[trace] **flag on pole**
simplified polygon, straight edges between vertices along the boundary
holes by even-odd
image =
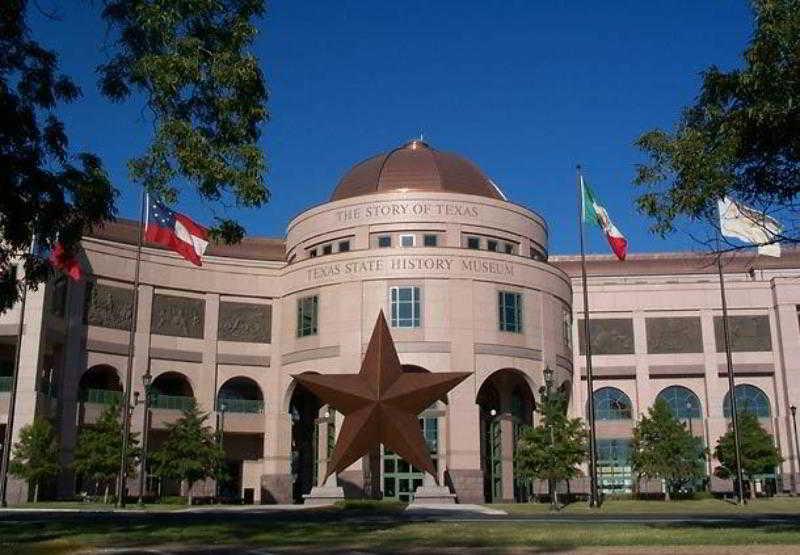
[[[53,267],[64,272],[68,277],[75,281],[81,280],[82,274],[80,264],[74,254],[67,252],[62,243],[57,241],[49,256],[49,261]]]
[[[597,225],[601,227],[613,251],[619,260],[625,260],[628,244],[626,239],[611,220],[605,208],[596,199],[593,193],[589,187],[585,182],[582,175],[580,176],[582,207],[582,222],[593,225]]]
[[[201,259],[208,245],[208,230],[183,214],[171,210],[162,203],[147,194],[147,210],[145,238],[149,241],[163,245],[173,250],[195,265],[201,266]]]
[[[780,257],[780,244],[775,240],[783,231],[782,226],[774,219],[761,212],[743,205],[726,196],[718,202],[721,232],[724,236],[739,239],[747,243],[758,245],[757,250],[758,254],[776,257]]]

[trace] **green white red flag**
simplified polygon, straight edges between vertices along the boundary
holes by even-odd
[[[582,207],[582,221],[591,225],[596,225],[601,227],[613,251],[620,261],[626,258],[628,242],[611,220],[604,206],[600,204],[589,187],[584,181],[583,176],[580,176]]]

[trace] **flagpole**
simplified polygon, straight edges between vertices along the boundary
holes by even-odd
[[[591,346],[589,324],[589,313],[587,279],[584,242],[583,203],[583,194],[581,166],[577,165],[578,223],[580,240],[581,270],[583,297],[584,321],[583,319],[586,366],[587,388],[588,401],[589,441],[590,507],[600,507],[597,479],[597,462],[595,416],[595,409],[593,395],[593,376]]]
[[[729,395],[732,424],[734,434],[735,462],[737,469],[737,480],[738,484],[737,491],[738,500],[739,504],[744,503],[743,474],[741,463],[740,438],[738,424],[738,413],[735,392],[735,384],[729,333],[727,306],[723,272],[721,259],[722,259],[719,242],[719,234],[717,234],[717,263],[720,287],[722,311],[722,316],[724,343],[726,358],[729,390],[728,397]]]
[[[7,507],[7,487],[14,422],[16,399],[17,395],[22,342],[24,330],[24,323],[28,285],[26,275],[20,299],[20,313],[17,330],[15,355],[11,387],[9,399],[7,420],[3,446],[2,460],[0,464],[0,507]],[[36,241],[36,234],[34,229],[29,249],[29,255],[33,255]]]
[[[122,412],[123,429],[122,436],[122,447],[120,459],[120,466],[117,484],[117,507],[125,507],[125,497],[127,474],[127,455],[129,442],[131,413],[132,365],[133,367],[134,348],[138,314],[139,287],[140,275],[141,255],[143,240],[143,231],[146,200],[147,196],[143,185],[140,195],[140,211],[133,290],[133,300],[131,320],[129,331],[128,349]]]

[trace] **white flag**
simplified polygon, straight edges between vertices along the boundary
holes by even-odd
[[[774,219],[758,211],[739,204],[728,197],[724,197],[718,204],[721,231],[724,236],[738,239],[751,244],[759,245],[757,249],[758,254],[776,257],[780,257],[780,243],[769,243],[784,231],[781,225]]]

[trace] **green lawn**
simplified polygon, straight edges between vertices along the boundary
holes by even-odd
[[[177,543],[200,546],[218,544],[303,550],[315,546],[392,551],[400,548],[477,547],[493,548],[497,553],[518,546],[551,550],[598,546],[762,545],[800,545],[800,525],[770,524],[747,526],[742,524],[721,526],[699,523],[695,525],[582,523],[493,522],[489,520],[465,523],[412,523],[389,519],[384,522],[359,522],[358,516],[395,515],[405,506],[398,503],[349,501],[332,508],[315,509],[306,513],[290,515],[264,513],[236,514],[224,519],[204,513],[179,513],[132,517],[128,520],[76,520],[76,514],[62,519],[48,515],[47,520],[35,522],[0,522],[0,553],[66,553],[92,547],[144,546]],[[634,512],[661,513],[734,513],[739,512],[800,513],[800,498],[776,498],[757,501],[743,508],[715,499],[673,502],[620,500],[608,502],[594,514],[621,514]],[[521,504],[517,505],[491,505],[515,514],[548,512],[547,504]],[[584,503],[566,506],[564,514],[590,513]],[[178,504],[164,507],[181,508]],[[65,504],[47,504],[53,507]]]
[[[568,549],[581,546],[773,545],[780,544],[800,544],[800,526],[722,527],[614,524],[490,523],[380,523],[360,524],[349,522],[281,522],[265,518],[235,522],[173,520],[162,523],[125,523],[93,522],[80,525],[64,522],[0,524],[0,552],[15,553],[65,553],[89,547],[105,547],[178,543],[201,546],[230,544],[273,548],[292,547],[301,550],[305,547],[317,546],[380,550],[396,550],[403,547],[423,548],[452,547],[490,547],[502,554],[503,549],[519,546],[552,550]]]
[[[570,514],[624,514],[628,513],[683,514],[783,513],[800,513],[800,498],[786,497],[776,497],[759,499],[749,502],[743,506],[739,506],[731,502],[720,499],[712,498],[693,500],[684,500],[667,502],[658,500],[608,500],[598,509],[590,509],[585,502],[572,503],[562,508],[561,513]],[[549,503],[521,503],[519,504],[491,504],[486,506],[503,510],[511,514],[540,514],[549,512],[550,508]]]

